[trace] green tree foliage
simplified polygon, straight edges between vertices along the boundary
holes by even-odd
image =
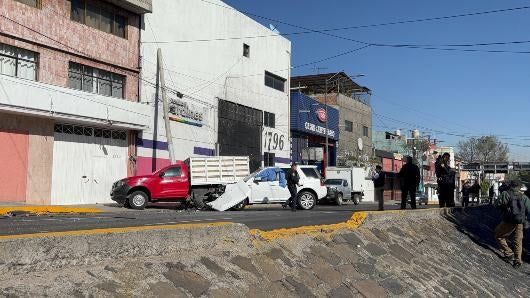
[[[483,163],[492,162],[504,162],[508,161],[509,149],[507,145],[502,143],[496,136],[483,136],[478,138],[471,138],[458,142],[457,149],[458,155],[466,162],[479,162]]]

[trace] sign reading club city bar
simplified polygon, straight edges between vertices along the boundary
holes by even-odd
[[[317,132],[316,133],[325,135],[326,128],[324,127],[313,124],[314,123],[305,122],[304,126],[306,130],[313,132]],[[335,137],[335,131],[331,129],[328,128],[328,137]]]
[[[338,110],[330,106],[327,107],[323,104],[308,96],[298,92],[293,92],[291,95],[291,130],[301,133],[324,137],[326,136],[326,125],[328,130],[327,133],[328,138],[335,140],[339,140],[339,114]]]

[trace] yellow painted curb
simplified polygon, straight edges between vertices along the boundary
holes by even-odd
[[[132,232],[156,230],[186,229],[209,227],[217,227],[229,225],[234,223],[228,222],[211,222],[209,223],[194,223],[184,224],[162,225],[144,226],[130,227],[116,228],[96,229],[72,231],[54,232],[38,233],[30,234],[8,235],[0,236],[0,240],[21,239],[38,238],[57,237],[89,235],[108,234],[119,234]]]
[[[301,234],[309,235],[326,234],[332,234],[338,231],[347,229],[352,230],[357,228],[362,225],[368,214],[367,212],[355,212],[349,220],[345,222],[334,224],[322,225],[306,226],[294,228],[285,228],[268,231],[258,230],[260,229],[254,229],[250,230],[251,234],[265,240],[269,241]]]
[[[58,206],[8,206],[6,207],[0,207],[0,215],[6,215],[9,213],[18,211],[27,212],[34,214],[47,214],[76,213],[99,213],[103,211],[99,208],[89,207],[80,207]]]

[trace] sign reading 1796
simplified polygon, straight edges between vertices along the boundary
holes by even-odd
[[[285,148],[286,137],[283,133],[270,130],[272,131],[264,131],[263,136],[263,148],[268,151],[272,151],[276,150],[281,151]]]

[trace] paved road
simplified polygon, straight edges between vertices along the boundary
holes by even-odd
[[[196,211],[176,210],[174,206],[153,206],[141,211],[131,210],[114,206],[105,206],[103,213],[87,215],[22,216],[6,217],[0,217],[0,235],[9,235],[90,229],[174,224],[185,223],[201,223],[219,221],[226,221],[242,223],[251,228],[257,228],[265,230],[323,224],[331,224],[346,221],[351,217],[353,212],[358,211],[376,210],[377,205],[368,203],[359,205],[348,204],[343,206],[323,205],[316,206],[313,210],[292,212],[288,209],[284,209],[279,205],[256,205],[249,207],[242,211],[217,212],[213,211]],[[398,205],[386,205],[385,209],[398,209]]]

